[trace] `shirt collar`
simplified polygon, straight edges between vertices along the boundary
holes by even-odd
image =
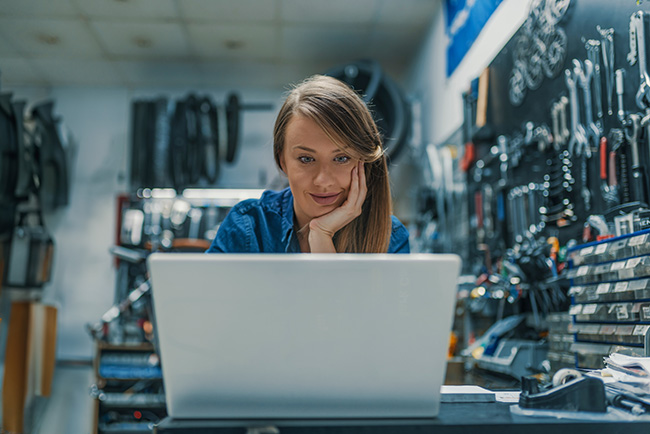
[[[283,193],[280,206],[281,210],[282,221],[281,225],[283,237],[282,236],[282,241],[285,248],[285,252],[288,252],[291,246],[292,237],[294,230],[294,226],[293,222],[294,218],[293,197],[290,188],[286,188]]]

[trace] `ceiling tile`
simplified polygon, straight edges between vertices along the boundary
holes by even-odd
[[[318,74],[323,74],[334,66],[330,61],[315,61],[307,62],[301,61],[299,62],[282,62],[283,78],[282,85],[284,89],[288,89],[292,86],[298,84],[309,77]]]
[[[278,0],[186,0],[178,1],[179,10],[186,19],[217,22],[247,21],[252,22],[259,22],[272,21],[276,20],[278,13]]]
[[[414,27],[427,26],[432,22],[433,16],[440,6],[440,0],[382,0],[378,7],[377,19],[379,24],[393,24],[408,25]]]
[[[5,38],[1,35],[0,36],[0,56],[8,56],[19,57],[18,54],[18,50],[12,45],[10,41]]]
[[[380,29],[375,30],[370,34],[369,41],[366,52],[368,58],[389,62],[394,61],[401,62],[414,56],[420,43],[422,32],[412,32],[409,28],[400,26],[395,27],[385,26]]]
[[[79,15],[78,10],[70,0],[21,0],[17,1],[3,1],[0,7],[0,15],[4,16],[23,17],[46,17],[50,18],[59,17],[70,17]]]
[[[1,18],[0,23],[0,35],[6,39],[23,54],[50,57],[101,57],[101,48],[84,22],[68,19],[32,19],[15,19]]]
[[[120,18],[128,20],[141,19],[143,18],[148,20],[155,19],[168,19],[177,17],[177,10],[173,0],[74,0],[82,11],[91,18],[105,17],[114,18]]]
[[[50,59],[37,59],[33,60],[34,65],[44,74],[48,82],[60,85],[78,85],[82,86],[91,85],[124,85],[124,81],[116,68],[110,61],[102,60],[60,59]]]
[[[365,56],[365,49],[368,38],[368,31],[355,28],[351,26],[347,27],[342,26],[333,31],[331,26],[326,27],[320,26],[293,26],[282,29],[282,58],[290,60],[315,60],[336,62],[347,61]]]
[[[201,57],[210,59],[219,58],[245,58],[251,60],[268,59],[277,56],[280,37],[280,32],[277,27],[268,25],[207,25],[193,24],[188,27],[192,49]]]
[[[227,62],[207,62],[200,65],[204,75],[203,83],[208,86],[228,87],[238,89],[249,89],[253,88],[286,90],[291,86],[314,74],[321,73],[326,70],[329,65],[323,65],[316,62],[261,62],[236,60]]]
[[[136,61],[120,61],[116,64],[129,85],[150,87],[159,86],[194,86],[194,83],[200,83],[203,78],[199,64],[195,62]]]
[[[375,18],[377,5],[377,0],[330,0],[326,1],[320,0],[281,0],[281,17],[283,21],[299,23],[328,23],[337,24],[350,23],[361,24],[371,24]]]
[[[265,62],[243,61],[216,62],[208,62],[201,65],[202,75],[203,73],[202,83],[207,86],[214,86],[230,88],[266,88],[270,87],[281,88],[278,82],[282,80],[282,70],[281,66],[272,62]]]
[[[157,59],[189,58],[191,56],[185,35],[180,24],[172,23],[145,23],[106,21],[94,21],[90,24],[97,32],[100,40],[110,54],[120,57],[131,57]]]
[[[33,66],[30,62],[22,58],[3,57],[0,61],[0,85],[12,85],[16,86],[29,85],[43,85],[47,83],[43,75],[36,69]]]

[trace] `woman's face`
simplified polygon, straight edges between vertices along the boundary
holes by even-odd
[[[353,159],[347,154],[339,149],[316,123],[309,118],[299,115],[294,115],[287,125],[284,147],[280,161],[283,169],[287,176],[294,199],[294,210],[298,225],[302,228],[315,218],[328,213],[338,207],[346,200],[351,182],[351,173],[358,161]]]

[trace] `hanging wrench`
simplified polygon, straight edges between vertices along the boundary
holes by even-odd
[[[603,61],[603,65],[605,76],[605,83],[607,95],[608,109],[608,115],[612,116],[613,112],[612,98],[614,87],[614,28],[602,28],[597,24],[597,29],[601,36],[601,50]]]
[[[594,73],[593,77],[594,87],[594,94],[596,106],[597,123],[600,129],[602,127],[603,111],[601,82],[600,65],[600,50],[601,44],[599,40],[590,39],[584,44],[587,51],[587,56],[589,60],[593,65]]]
[[[620,122],[623,126],[627,125],[628,120],[626,116],[624,105],[624,81],[625,69],[619,69],[615,71],[616,81],[616,90],[618,101],[618,107],[617,116]]]
[[[638,54],[637,62],[638,62],[640,74],[640,84],[636,96],[636,102],[638,107],[643,110],[650,107],[650,77],[647,71],[645,36],[645,14],[641,11],[637,11],[630,17],[630,28],[634,24],[636,39],[636,43]]]
[[[582,64],[576,59],[573,60],[574,68],[573,74],[570,70],[565,70],[565,77],[570,96],[571,112],[571,126],[572,124],[571,139],[568,146],[569,154],[581,157],[581,193],[585,206],[586,211],[590,211],[591,207],[591,193],[588,186],[587,165],[587,159],[591,157],[591,151],[588,139],[588,135],[584,127],[580,122],[580,109],[578,105],[578,91],[576,82],[576,78],[582,74]]]
[[[575,59],[573,60],[574,68],[574,73],[578,80],[580,86],[583,92],[585,112],[585,126],[587,138],[592,146],[591,147],[590,152],[595,152],[598,148],[599,141],[602,134],[601,130],[595,122],[593,118],[592,101],[591,86],[591,82],[593,71],[593,64],[588,60],[584,60],[584,68],[579,60]]]
[[[638,114],[630,114],[628,117],[628,127],[625,131],[625,135],[627,140],[630,145],[632,162],[631,166],[632,194],[632,200],[643,202],[647,204],[647,195],[645,183],[645,172],[643,167],[641,166],[638,145],[639,133],[641,126],[641,116]]]
[[[627,56],[627,60],[630,65],[631,66],[635,65],[638,59],[637,56],[638,49],[637,46],[637,37],[636,26],[634,16],[633,14],[630,19],[628,31],[629,35],[629,52]]]
[[[559,101],[560,107],[559,105],[560,123],[560,132],[562,139],[562,143],[563,145],[567,144],[570,137],[570,132],[567,126],[568,122],[567,121],[567,112],[566,108],[569,103],[567,96],[562,96]]]
[[[578,91],[576,81],[572,72],[568,68],[565,72],[565,79],[570,96],[570,101],[571,111],[570,115],[571,119],[571,137],[568,146],[569,153],[572,155],[581,155],[583,151],[590,152],[586,132],[583,126],[580,122],[580,112],[578,102]]]

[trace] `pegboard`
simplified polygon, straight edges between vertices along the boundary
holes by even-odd
[[[564,70],[573,67],[572,62],[574,58],[583,62],[587,58],[586,39],[602,40],[596,26],[614,29],[614,69],[625,69],[624,92],[624,108],[626,112],[640,112],[635,101],[635,95],[639,87],[639,65],[630,66],[627,59],[630,49],[628,29],[631,15],[640,9],[650,15],[650,2],[642,2],[638,6],[636,0],[619,0],[615,2],[603,0],[571,0],[565,14],[557,25],[566,35],[566,56],[557,76],[551,79],[545,76],[536,90],[528,88],[521,104],[514,106],[509,96],[511,75],[515,64],[514,55],[518,41],[526,34],[525,24],[514,35],[490,65],[487,107],[487,136],[480,139],[474,136],[477,158],[483,166],[480,170],[482,176],[476,177],[477,168],[473,166],[468,173],[468,191],[470,195],[470,209],[476,209],[471,199],[472,192],[486,184],[497,185],[501,184],[502,204],[492,204],[492,209],[509,205],[503,198],[510,187],[542,182],[549,169],[548,162],[559,154],[552,146],[543,151],[532,146],[526,149],[517,165],[510,165],[505,183],[499,169],[500,162],[493,150],[498,146],[497,137],[501,135],[511,138],[525,133],[525,124],[530,121],[535,125],[552,125],[551,107],[562,96],[569,97]],[[575,182],[571,200],[575,201],[575,221],[563,228],[546,227],[545,231],[547,235],[560,237],[563,241],[579,238],[583,223],[588,215],[605,213],[609,207],[599,191],[599,159],[597,154],[583,163],[572,155]],[[607,136],[611,128],[623,128],[617,116],[618,106],[614,79],[612,87],[612,115],[608,114],[607,91],[605,84],[605,71],[601,52],[600,60],[601,90],[603,105],[603,133]],[[515,240],[508,233],[511,221],[496,219],[496,235],[506,236],[505,244],[512,245]],[[650,135],[644,133],[639,143],[641,163],[649,167],[650,159],[648,141]],[[589,186],[591,201],[588,210],[581,196],[583,184]],[[650,46],[650,27],[646,18],[646,46]],[[580,91],[580,118],[584,124],[585,114]],[[625,159],[630,147],[624,143],[619,152]],[[544,1],[531,1],[533,7]],[[594,97],[594,118],[596,114],[595,95]],[[582,170],[586,173],[582,179]]]

